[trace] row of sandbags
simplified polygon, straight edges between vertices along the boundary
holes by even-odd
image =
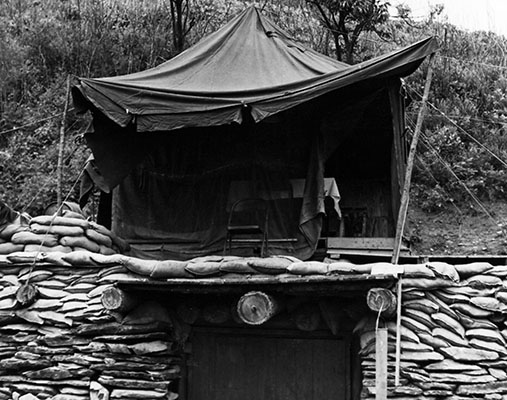
[[[445,282],[438,287],[422,278],[403,279],[403,296],[401,324],[401,363],[402,385],[395,388],[390,378],[390,395],[396,397],[407,397],[430,398],[443,396],[478,397],[492,393],[498,396],[507,392],[507,332],[504,322],[507,311],[507,285],[505,280],[507,268],[503,266],[492,266],[486,263],[475,263],[475,270],[460,266],[455,267],[463,281],[454,280],[452,286]],[[368,315],[355,327],[360,336],[361,354],[367,372],[363,385],[363,397],[375,396],[374,368],[376,316]],[[385,325],[389,333],[390,377],[393,378],[396,328],[395,321],[386,321]]]
[[[180,376],[180,357],[175,354],[174,338],[168,333],[174,329],[168,313],[157,302],[142,303],[117,322],[111,317],[101,322],[90,323],[90,318],[72,327],[59,319],[45,320],[41,323],[24,321],[19,318],[2,321],[0,325],[0,399],[41,399],[64,400],[105,399],[176,399],[175,384]]]
[[[118,275],[128,271],[124,266],[109,262],[101,264],[90,261],[90,255],[108,258],[112,257],[85,251],[74,251],[69,253],[57,252],[19,252],[0,256],[0,399],[19,399],[26,400],[43,399],[66,400],[103,399],[175,399],[176,383],[180,375],[180,357],[174,353],[174,339],[168,334],[175,329],[166,310],[156,303],[141,303],[125,316],[106,313],[100,297],[111,284],[117,281]],[[36,288],[36,298],[33,303],[23,306],[16,299],[17,291],[27,283]]]
[[[81,214],[66,210],[62,216],[51,216],[43,215],[32,218],[28,221],[19,219],[3,227],[0,231],[0,254],[10,254],[16,252],[61,252],[66,253],[78,250],[84,250],[108,255],[127,251],[129,247],[126,242],[104,227],[91,221],[86,220]]]

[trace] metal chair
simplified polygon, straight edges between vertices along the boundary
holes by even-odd
[[[244,236],[244,239],[235,239],[236,242],[250,243],[254,244],[258,243],[259,239],[252,238],[252,236],[261,236],[261,246],[260,254],[262,258],[267,251],[268,243],[268,224],[269,220],[268,207],[268,202],[263,199],[242,199],[235,202],[232,206],[229,215],[227,226],[226,240],[224,246],[224,255],[227,249],[230,255],[231,251],[233,236]]]

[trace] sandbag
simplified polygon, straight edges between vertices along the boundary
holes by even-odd
[[[459,323],[457,319],[453,318],[448,315],[444,313],[436,313],[431,315],[431,318],[440,326],[458,334],[461,338],[465,338],[465,330],[463,326]]]
[[[332,274],[359,274],[357,275],[366,274],[370,274],[372,269],[372,264],[358,265],[353,264],[347,261],[338,261],[332,263],[328,265],[328,272]]]
[[[417,289],[415,288],[409,288],[403,287],[402,292],[402,299],[403,301],[407,301],[423,299],[426,297],[425,292]]]
[[[82,214],[81,213],[65,209],[65,210],[62,211],[62,216],[68,218],[74,218],[86,220],[85,216]]]
[[[11,253],[23,251],[25,246],[24,244],[16,244],[9,242],[5,242],[7,243],[0,243],[0,254],[9,254]]]
[[[403,273],[404,278],[423,278],[432,279],[436,277],[433,271],[424,264],[404,264],[404,275]]]
[[[503,279],[507,278],[507,267],[506,265],[502,265],[500,266],[495,266],[491,268],[491,269],[484,272],[485,273],[483,274],[496,276]]]
[[[84,234],[84,231],[82,227],[78,226],[54,225],[43,225],[36,223],[31,223],[30,226],[30,231],[39,234],[51,234],[59,236],[80,236]]]
[[[184,269],[188,263],[181,261],[164,260],[166,261],[159,261],[149,276],[156,279],[173,278],[193,278],[193,275],[189,273]]]
[[[474,263],[462,264],[458,264],[454,265],[454,266],[461,278],[466,278],[475,275],[480,275],[493,268],[491,264],[486,262],[472,262]]]
[[[279,274],[287,272],[287,267],[294,262],[285,258],[279,257],[270,257],[268,258],[252,258],[248,260],[248,265],[260,272],[266,274]]]
[[[503,303],[503,304],[507,304],[507,292],[503,291],[498,291],[495,295],[497,299]]]
[[[100,253],[100,248],[99,244],[98,244],[84,236],[75,237],[73,236],[64,236],[60,238],[60,243],[65,246],[69,246],[75,248],[80,247],[78,248],[84,249],[96,253]]]
[[[73,251],[73,252],[62,255],[62,259],[66,262],[74,266],[86,266],[93,267],[97,266],[91,257],[92,253],[88,251]]]
[[[127,252],[130,248],[130,247],[129,243],[119,237],[111,231],[106,228],[103,226],[93,222],[90,222],[89,225],[90,227],[99,233],[110,237],[114,245],[118,247],[121,252],[123,253]]]
[[[436,277],[450,280],[456,282],[460,282],[460,277],[457,271],[454,266],[444,262],[433,261],[426,264],[430,269],[434,272]]]
[[[212,255],[207,255],[209,256],[204,256],[196,257],[192,259],[188,260],[188,263],[192,263],[213,262],[220,262],[224,261],[224,258],[227,258],[227,260],[236,260],[241,258],[237,256],[232,256]]]
[[[59,225],[76,227],[80,227],[84,229],[89,229],[89,222],[80,218],[74,218],[50,215],[42,215],[32,218],[30,221],[30,225],[34,224],[47,225]]]
[[[93,229],[86,229],[85,234],[89,239],[95,242],[100,245],[107,246],[105,247],[111,248],[113,244],[112,239],[108,236],[98,232]]]
[[[185,270],[190,273],[196,276],[209,276],[216,275],[220,273],[220,262],[206,261],[201,262],[190,262],[186,265]]]
[[[299,275],[324,275],[328,273],[329,269],[329,264],[321,262],[315,261],[306,261],[304,262],[297,262],[293,263],[287,267],[287,271],[292,274]]]
[[[408,341],[401,341],[401,347],[402,351],[417,352],[424,352],[433,351],[433,347],[429,345],[422,343],[416,343]]]
[[[424,352],[406,352],[406,351],[401,353],[401,360],[406,361],[414,361],[418,362],[422,361],[427,362],[432,362],[441,361],[445,358],[443,355],[434,351]]]
[[[498,343],[480,339],[476,338],[474,338],[469,341],[470,346],[474,347],[475,348],[484,350],[497,352],[499,354],[503,356],[507,355],[507,350],[505,346]]]
[[[439,312],[443,313],[456,320],[458,319],[457,315],[454,310],[449,307],[446,303],[441,300],[436,296],[432,293],[428,292],[426,294],[428,298],[439,306]]]
[[[27,253],[29,252],[18,252],[7,255],[7,259],[11,262],[17,264],[30,264],[43,261],[43,257],[42,253],[37,252],[33,252]]]
[[[493,322],[486,319],[474,318],[461,312],[456,309],[456,313],[461,324],[467,329],[485,328],[486,329],[497,329],[496,325]]]
[[[434,329],[433,329],[432,333],[435,338],[443,340],[449,343],[454,346],[466,346],[468,345],[468,341],[466,340],[461,336],[448,329],[439,327]]]
[[[91,253],[90,256],[93,262],[99,265],[103,266],[122,265],[125,259],[125,256],[118,254],[110,255],[106,255],[94,253]]]
[[[410,278],[406,279],[403,279],[403,285],[407,287],[424,289],[428,290],[438,289],[457,285],[452,281],[447,279],[437,278],[432,279],[420,278]]]
[[[469,302],[469,297],[463,294],[450,294],[446,292],[443,290],[438,290],[433,293],[433,294],[447,304],[461,303],[465,303],[465,304]]]
[[[405,340],[410,341],[416,343],[420,343],[420,340],[418,335],[413,331],[409,328],[403,325],[400,326],[400,331],[402,340]],[[387,324],[388,332],[389,334],[396,335],[396,323],[390,320]]]
[[[493,361],[498,359],[499,355],[497,352],[467,347],[452,346],[440,349],[440,351],[452,359],[456,361],[476,362],[485,361]]]
[[[448,287],[441,290],[441,291],[452,295],[456,294],[463,295],[470,297],[474,297],[479,296],[483,297],[492,296],[496,293],[497,289],[496,287],[488,288],[474,288],[467,286],[462,285],[454,287]]]
[[[498,277],[490,275],[475,275],[463,281],[463,285],[469,286],[476,289],[483,289],[495,287],[502,286],[502,279]]]
[[[420,323],[426,326],[430,330],[436,327],[436,323],[432,320],[431,315],[423,311],[413,309],[405,307],[403,309],[403,314],[408,317],[419,322]]]
[[[108,247],[103,245],[99,245],[100,249],[99,250],[100,254],[105,255],[112,255],[117,254],[117,252],[111,248]]]
[[[56,236],[48,234],[38,234],[28,231],[22,231],[14,234],[11,239],[11,242],[15,244],[40,244],[51,247],[58,245],[58,239]]]
[[[68,253],[58,252],[50,252],[48,253],[43,253],[42,258],[44,262],[52,263],[51,264],[60,266],[69,267],[73,265],[65,260],[64,261],[63,256]]]
[[[13,235],[16,233],[24,231],[28,231],[29,229],[28,225],[17,223],[12,223],[7,225],[1,230],[0,231],[0,238],[4,239],[5,240],[10,241]]]
[[[24,250],[26,252],[41,252],[48,253],[55,252],[64,253],[68,253],[73,251],[71,247],[61,245],[57,245],[52,247],[45,246],[41,246],[36,244],[31,244],[29,245],[25,245]]]
[[[457,310],[470,317],[477,318],[487,318],[493,315],[492,311],[485,310],[475,306],[471,304],[467,304],[457,303],[458,304],[453,304],[450,306],[453,310]]]
[[[123,260],[123,264],[126,268],[135,273],[140,275],[149,276],[153,278],[193,278],[193,275],[186,271],[187,262],[167,260],[163,261],[153,260],[144,260],[132,257],[125,257]]]
[[[470,339],[478,339],[490,342],[495,342],[505,347],[507,345],[505,340],[498,330],[490,329],[471,329],[466,331],[466,337]]]
[[[424,332],[428,333],[432,332],[430,328],[424,324],[405,315],[401,317],[401,324],[416,333],[420,332]]]
[[[222,261],[220,265],[220,271],[225,273],[248,274],[255,274],[258,272],[254,268],[248,265],[248,258],[241,258],[233,260],[226,260]]]
[[[432,335],[434,334],[422,333],[423,332],[419,333],[420,342],[429,345],[435,349],[439,349],[450,346],[450,343],[445,340],[445,338],[437,338]]]
[[[415,310],[420,311],[426,314],[431,314],[435,313],[439,311],[439,306],[435,303],[430,300],[425,298],[420,298],[422,299],[411,300],[404,303],[403,306],[404,309],[411,309]]]
[[[459,362],[449,359],[445,359],[445,360],[425,366],[425,370],[430,371],[438,371],[459,372],[468,371],[481,370],[480,366],[473,364],[468,364]]]
[[[498,299],[491,297],[474,297],[469,300],[471,304],[472,304],[477,307],[488,311],[499,312],[503,312],[506,308]]]

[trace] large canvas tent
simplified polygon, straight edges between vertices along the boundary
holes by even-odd
[[[400,78],[413,72],[436,47],[435,40],[429,38],[401,50],[352,66],[337,61],[303,46],[262,15],[258,9],[251,6],[213,34],[174,58],[152,69],[124,76],[95,79],[81,78],[73,90],[74,103],[80,111],[92,110],[94,128],[85,136],[94,156],[94,164],[87,169],[104,191],[113,190],[113,229],[128,240],[138,242],[138,255],[160,258],[185,258],[217,252],[223,248],[227,218],[232,202],[240,197],[262,197],[270,201],[270,245],[277,253],[284,252],[305,259],[312,256],[322,228],[322,216],[325,211],[324,175],[341,178],[343,174],[381,177],[390,181],[391,189],[390,207],[396,209],[402,179],[405,147],[402,142],[404,127]],[[300,181],[299,195],[294,194],[294,181]]]

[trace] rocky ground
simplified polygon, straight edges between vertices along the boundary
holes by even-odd
[[[476,205],[460,205],[459,209],[451,206],[444,210],[433,213],[424,212],[417,204],[410,204],[408,219],[408,225],[406,231],[406,236],[411,238],[412,246],[416,254],[431,254],[438,255],[442,254],[463,255],[479,254],[500,255],[507,254],[507,202],[490,202],[484,204],[489,216]]]

